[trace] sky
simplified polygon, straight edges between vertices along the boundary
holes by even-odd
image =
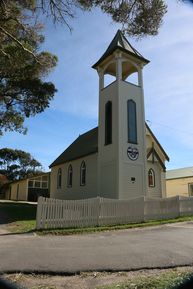
[[[59,62],[56,68],[45,80],[53,82],[58,90],[49,108],[42,113],[25,121],[28,131],[27,135],[11,132],[5,133],[1,138],[1,148],[6,147],[23,150],[31,153],[37,160],[41,162],[45,171],[49,170],[48,166],[81,134],[98,125],[98,76],[96,71],[91,67],[102,55],[121,26],[113,23],[111,19],[96,8],[92,13],[78,11],[75,19],[69,23],[73,29],[71,33],[67,27],[60,25],[54,26],[48,18],[45,23],[45,42],[42,48],[58,56]],[[166,163],[167,169],[172,169],[193,166],[193,28],[193,5],[187,4],[181,4],[174,0],[168,0],[168,12],[165,17],[157,37],[146,37],[140,40],[128,38],[129,42],[146,58],[151,61],[144,69],[143,74],[144,80],[145,114],[146,121],[170,158],[170,162]]]

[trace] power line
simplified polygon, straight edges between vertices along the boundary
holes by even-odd
[[[151,128],[152,123],[154,125],[158,125],[166,128],[173,131],[180,132],[185,134],[192,135],[193,137],[193,133],[189,132],[191,131],[186,131],[178,129],[174,127],[169,126],[164,124],[159,123],[150,121],[151,120],[146,120],[146,123],[147,121],[150,125]]]

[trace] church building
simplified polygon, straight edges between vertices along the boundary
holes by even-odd
[[[130,199],[142,196],[161,198],[166,197],[165,162],[170,159],[145,121],[143,82],[143,67],[149,63],[128,41],[119,29],[114,38],[103,55],[92,67],[97,71],[99,78],[99,117],[98,126],[81,135],[50,165],[51,171],[51,180],[50,197],[60,199],[85,199],[100,196],[100,197],[116,199]],[[113,82],[106,86],[104,80],[106,75],[110,75],[116,77]],[[137,74],[137,83],[132,83],[132,75]]]

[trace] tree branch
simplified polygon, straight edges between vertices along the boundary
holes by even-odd
[[[0,25],[0,30],[6,35],[19,45],[24,51],[32,55],[36,61],[37,62],[41,65],[40,61],[39,61],[34,53],[25,47],[24,46],[21,42],[6,30],[2,27]]]

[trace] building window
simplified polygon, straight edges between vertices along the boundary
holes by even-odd
[[[84,160],[81,164],[80,169],[80,184],[81,186],[85,186],[86,184],[86,166]]]
[[[108,145],[112,143],[112,102],[110,101],[108,101],[105,106],[105,145]]]
[[[71,165],[69,165],[68,170],[68,174],[67,185],[68,187],[72,187],[72,180],[73,174],[73,170]]]
[[[128,100],[127,103],[127,110],[128,128],[128,142],[131,143],[137,143],[137,125],[136,108],[136,103],[132,100]]]
[[[35,181],[35,183],[34,187],[36,188],[40,188],[41,186],[41,182],[39,181]]]
[[[61,168],[58,169],[57,180],[57,188],[60,189],[61,189],[62,179],[62,172]]]
[[[29,188],[33,188],[34,187],[34,183],[33,180],[29,180],[28,185]]]
[[[149,169],[148,174],[148,183],[149,187],[155,187],[155,174],[153,169]]]
[[[38,177],[30,179],[29,178],[28,184],[28,188],[37,188],[48,189],[48,176],[40,176],[42,177]],[[60,182],[61,184],[61,180],[58,179],[62,179],[58,176],[63,172],[60,172],[58,169],[57,184],[57,189]]]
[[[47,189],[48,187],[48,182],[42,182],[42,188]]]
[[[191,196],[192,198],[193,194],[193,183],[189,183],[188,185],[189,189],[189,196]]]

